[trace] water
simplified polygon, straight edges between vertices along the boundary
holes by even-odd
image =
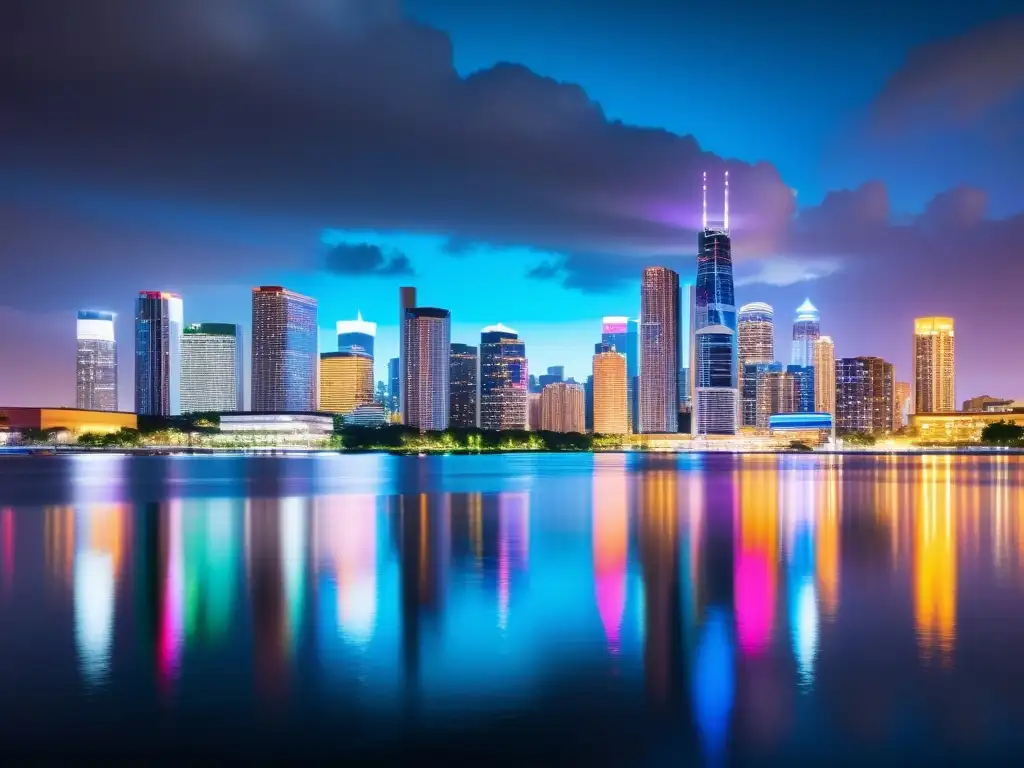
[[[370,455],[287,458],[86,456],[0,459],[0,745],[48,758],[72,755],[171,760],[208,753],[224,758],[306,758],[620,764],[851,763],[869,759],[994,760],[1024,747],[1024,502],[1024,461],[1011,457],[881,457],[622,455],[607,454],[409,458]]]

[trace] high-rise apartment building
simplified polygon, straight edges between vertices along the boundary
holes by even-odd
[[[815,411],[819,413],[828,413],[835,416],[836,384],[835,349],[831,336],[820,336],[813,344],[812,355],[814,371]]]
[[[894,402],[893,431],[898,430],[905,426],[909,411],[912,388],[910,382],[898,381],[894,385]]]
[[[792,355],[791,364],[798,366],[813,366],[813,344],[820,336],[820,320],[818,311],[809,299],[805,299],[804,303],[797,309],[792,332]]]
[[[680,347],[678,335],[679,327],[679,277],[677,273],[664,267],[652,267],[644,269],[641,283],[640,366],[640,431],[646,433],[673,433],[678,431],[678,380]]]
[[[956,411],[955,390],[955,356],[954,319],[949,317],[926,317],[915,319],[914,356],[914,413],[937,413],[952,412]]]
[[[137,296],[135,319],[135,411],[140,415],[169,416],[181,414],[180,390],[181,380],[181,343],[183,316],[182,298],[175,293],[144,291]]]
[[[373,382],[373,358],[360,351],[321,352],[319,359],[319,411],[344,415],[351,413],[360,406],[370,404],[374,401]]]
[[[630,430],[630,419],[628,393],[628,366],[627,355],[614,351],[606,351],[593,355],[593,431],[598,434],[617,435],[628,434]]]
[[[405,379],[403,387],[406,403],[406,418],[404,423],[421,431],[441,431],[447,429],[450,404],[450,310],[425,307],[414,307],[406,310],[404,324],[404,339]]]
[[[692,420],[692,431],[695,436],[714,435],[731,435],[737,433],[738,407],[738,392],[735,386],[735,332],[724,325],[711,325],[699,329],[695,334],[696,356],[696,381],[695,398]]]
[[[769,363],[775,361],[774,340],[774,311],[771,305],[761,302],[743,304],[738,313],[738,359],[741,366],[751,363]]]
[[[535,392],[529,392],[527,397],[528,409],[527,428],[531,431],[540,431],[542,427],[542,414],[541,405],[542,407],[541,393]]]
[[[835,421],[836,429],[840,434],[854,432],[883,433],[893,431],[893,366],[879,357],[858,357],[854,358],[841,358],[836,361],[836,410]]]
[[[76,396],[76,408],[85,410],[118,411],[118,372],[114,322],[116,317],[112,313],[92,311],[79,311],[77,315]]]
[[[629,428],[634,431],[638,429],[639,421],[638,401],[639,391],[639,320],[622,316],[605,316],[602,322],[602,342],[609,345],[617,352],[624,355],[626,360],[627,394],[629,405]]]
[[[416,306],[416,288],[409,286],[400,287],[400,304],[399,327],[400,336],[399,345],[399,411],[402,423],[408,423],[407,419],[405,387],[408,380],[406,369],[407,364],[405,335],[406,327],[406,312]]]
[[[319,362],[318,348],[317,303],[314,299],[277,286],[261,286],[252,290],[251,408],[256,412],[312,412],[318,408],[318,387],[317,382]]]
[[[548,385],[541,391],[541,429],[545,431],[568,433],[585,433],[585,397],[582,385],[568,382],[557,382]]]
[[[529,375],[524,342],[513,329],[498,324],[482,329],[479,354],[480,362],[478,407],[479,411],[478,421],[480,428],[487,430],[524,430],[527,425],[527,400]]]
[[[758,415],[756,426],[761,429],[768,429],[771,415],[790,414],[799,412],[800,406],[800,394],[798,378],[790,371],[773,371],[765,374],[759,394]]]
[[[449,428],[471,428],[476,426],[477,410],[477,392],[478,356],[476,346],[457,343],[452,343],[450,347],[450,397]]]
[[[766,389],[765,376],[770,373],[782,373],[782,365],[777,362],[767,362],[765,363],[749,363],[745,365],[742,379],[741,406],[742,422],[743,426],[767,429],[768,425],[768,417],[771,412],[771,399],[766,399]]]
[[[358,311],[356,320],[338,321],[336,325],[338,351],[362,353],[372,358],[374,357],[374,345],[377,327],[376,323],[365,321],[361,315]]]
[[[181,371],[181,408],[183,413],[244,411],[242,328],[238,325],[218,323],[190,324],[183,329],[181,345],[182,366]]]

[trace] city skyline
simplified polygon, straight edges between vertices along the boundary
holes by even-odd
[[[308,40],[311,51],[355,57],[338,84],[301,69],[294,72],[316,103],[295,102],[290,76],[266,98],[295,112],[254,126],[237,98],[213,99],[225,134],[211,137],[192,122],[195,93],[182,82],[181,61],[158,61],[167,83],[183,85],[182,101],[162,104],[169,131],[147,127],[128,137],[110,124],[138,125],[133,86],[97,89],[107,68],[67,70],[55,47],[129,39],[163,18],[159,9],[129,13],[115,30],[103,14],[85,19],[74,44],[52,20],[61,15],[30,9],[10,50],[48,75],[45,86],[19,71],[4,76],[37,97],[19,104],[7,138],[21,164],[3,166],[12,192],[3,202],[9,252],[18,266],[0,288],[0,329],[0,358],[24,361],[21,371],[0,371],[0,397],[6,402],[70,403],[67,314],[82,309],[115,312],[117,339],[132,335],[130,297],[139,287],[156,286],[187,296],[185,322],[239,322],[250,340],[244,291],[253,284],[282,284],[320,300],[319,352],[333,351],[331,322],[362,315],[379,323],[376,381],[399,343],[391,296],[396,285],[412,282],[453,310],[452,339],[471,344],[478,329],[503,316],[530,339],[532,369],[561,364],[577,380],[588,370],[593,324],[605,315],[639,316],[636,288],[642,267],[663,264],[694,283],[694,235],[700,228],[700,177],[706,172],[713,201],[728,170],[736,302],[766,301],[784,318],[808,296],[825,312],[838,356],[880,355],[903,373],[913,365],[909,347],[891,331],[921,316],[954,316],[962,339],[957,392],[1018,396],[1024,363],[996,352],[993,328],[1014,328],[1021,320],[1012,294],[1024,239],[1019,142],[1009,141],[1014,88],[969,62],[979,42],[1004,45],[1021,23],[989,0],[929,20],[881,7],[869,24],[862,7],[852,7],[848,36],[828,49],[857,50],[858,66],[841,70],[848,89],[792,65],[792,51],[760,36],[764,28],[801,29],[819,46],[818,20],[783,12],[754,24],[748,7],[729,32],[743,54],[731,69],[699,74],[692,65],[663,67],[641,53],[676,61],[677,49],[656,32],[690,27],[655,22],[663,14],[704,15],[643,5],[644,45],[621,39],[614,79],[572,27],[559,32],[557,52],[522,20],[482,37],[460,13],[441,12],[424,0],[411,10],[391,9],[394,36],[373,26],[366,31],[393,62],[394,114],[343,98],[344,88],[386,75],[300,2],[284,16],[295,32],[323,29]],[[375,140],[387,153],[396,137],[439,165],[423,175],[416,165],[362,167],[350,148]],[[453,118],[440,124],[436,143],[398,133],[409,124],[437,124],[438,81],[453,88]],[[950,279],[971,249],[991,254],[1004,280],[986,288],[979,270]],[[709,89],[728,95],[728,110],[715,116],[684,107]],[[127,74],[149,69],[144,45],[111,52]],[[198,40],[180,33],[208,53],[211,67],[223,63],[227,43],[215,34]],[[941,94],[951,72],[963,73],[952,93],[986,96],[923,104],[921,93]],[[587,160],[537,178],[538,159],[571,157],[575,149]],[[128,407],[130,349],[118,346],[120,408]],[[258,65],[276,71],[292,37],[280,49],[252,51]],[[468,168],[446,148],[466,145],[489,162]],[[472,111],[478,86],[494,108],[481,126]],[[243,12],[256,30],[269,21],[261,0]],[[827,82],[829,97],[793,104],[792,92],[815,92]],[[750,121],[766,104],[788,103],[769,120]],[[400,99],[421,72],[424,99]],[[197,11],[191,30],[213,29],[217,20]],[[528,127],[542,119],[555,128],[535,142]],[[888,306],[885,318],[863,310],[868,300]],[[308,125],[310,141],[296,142],[294,125]],[[611,26],[622,12],[605,9],[598,15]],[[247,142],[224,141],[241,124]],[[750,71],[762,74],[757,93],[750,93]],[[866,39],[881,58],[862,57]],[[377,126],[371,135],[351,134],[364,124]],[[623,81],[644,82],[645,88],[623,89]],[[494,120],[507,111],[523,120]],[[494,16],[511,12],[499,1]],[[585,12],[569,3],[568,17]],[[915,92],[913,82],[936,84]],[[815,80],[803,88],[791,78]]]

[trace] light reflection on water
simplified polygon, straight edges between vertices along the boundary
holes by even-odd
[[[246,735],[240,754],[256,742],[334,732],[339,750],[408,739],[489,737],[499,751],[541,749],[494,725],[513,715],[588,741],[571,749],[635,761],[701,754],[708,762],[794,756],[801,748],[843,758],[888,750],[971,749],[1020,741],[1005,718],[1024,713],[1024,695],[1002,682],[1023,672],[1016,649],[1024,635],[1024,461],[1011,457],[605,456],[227,458],[82,457],[8,460],[0,465],[0,713],[21,722],[25,739],[41,734],[54,719],[101,722],[114,711],[137,710],[141,735],[153,706],[183,718],[220,716],[245,731],[262,703],[272,703],[277,736]],[[204,744],[192,731],[170,729],[170,746]],[[357,733],[330,724],[344,715],[367,726]],[[949,727],[965,718],[964,690],[972,697],[971,725]]]

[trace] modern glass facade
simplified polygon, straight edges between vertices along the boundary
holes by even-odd
[[[190,324],[183,329],[182,342],[181,406],[184,413],[244,411],[242,331],[239,325],[216,323]]]
[[[798,366],[813,366],[813,345],[820,335],[820,323],[818,311],[808,299],[797,309],[793,326],[792,339],[792,355],[791,364]]]
[[[755,426],[760,429],[768,429],[770,425],[770,418],[775,415],[797,413],[799,409],[799,384],[795,376],[787,371],[772,371],[766,373],[762,379],[758,394],[759,398],[757,412],[757,420]]]
[[[735,333],[737,329],[737,315],[734,295],[733,266],[731,256],[731,237],[726,227],[720,228],[706,228],[698,233],[697,273],[696,278],[696,314],[697,326],[694,331],[713,325],[723,325]]]
[[[695,435],[730,435],[737,433],[738,392],[734,385],[736,380],[735,369],[735,332],[724,325],[716,324],[701,328],[695,333],[696,361],[696,399],[693,417],[693,431]]]
[[[836,409],[835,422],[837,431],[841,434],[855,432],[882,433],[891,431],[893,426],[893,366],[881,358],[873,357],[840,358],[836,362]]]
[[[389,382],[388,391],[389,400],[388,405],[388,411],[393,414],[400,414],[400,358],[391,358],[388,363],[388,378]]]
[[[915,319],[914,356],[914,413],[943,413],[956,411],[955,390],[955,342],[953,317],[927,317]]]
[[[815,412],[815,369],[811,366],[803,366],[789,365],[786,369],[787,373],[793,377],[796,382],[798,395],[797,406],[795,412],[806,413]]]
[[[337,343],[339,352],[352,352],[365,354],[372,359],[374,355],[374,344],[377,327],[376,323],[363,320],[361,312],[357,312],[357,320],[341,321],[336,322]]]
[[[400,287],[400,304],[399,327],[400,334],[399,355],[399,396],[398,411],[401,415],[401,423],[407,423],[407,416],[405,387],[408,380],[406,368],[407,364],[405,331],[406,333],[406,312],[416,306],[416,288],[409,286]]]
[[[680,346],[679,333],[679,275],[672,270],[662,267],[652,267],[644,270],[641,283],[640,364],[640,431],[644,433],[674,433],[678,431],[678,415],[679,401],[678,386]]]
[[[76,407],[83,410],[100,411],[118,411],[118,370],[114,323],[115,317],[112,313],[91,311],[79,311],[77,318],[76,393]]]
[[[607,344],[617,352],[624,355],[626,360],[627,396],[629,407],[629,430],[639,429],[639,320],[622,316],[605,316],[602,323],[602,343]]]
[[[423,432],[446,430],[449,424],[450,392],[450,310],[428,307],[414,307],[406,310],[404,325],[404,343],[405,375],[404,388],[406,403],[406,424]]]
[[[319,411],[344,415],[353,412],[356,408],[373,403],[373,358],[360,351],[339,351],[319,354]]]
[[[630,433],[630,419],[628,395],[628,378],[627,355],[614,351],[597,353],[593,359],[593,431],[598,434],[618,435]]]
[[[450,346],[450,391],[449,428],[472,428],[476,426],[477,410],[477,392],[478,356],[476,346],[452,342]]]
[[[181,414],[180,390],[181,380],[181,344],[183,313],[182,297],[172,293],[144,291],[139,293],[136,303],[135,324],[135,412],[140,415],[168,416]]]
[[[770,304],[759,302],[745,304],[740,308],[738,316],[738,358],[741,366],[751,363],[769,363],[775,361],[774,336],[774,311]]]
[[[287,290],[279,286],[263,286],[252,290],[252,355],[251,386],[252,408],[253,412],[313,412],[318,408],[318,387],[317,382],[319,358],[318,352],[317,303],[315,299]]]
[[[479,426],[486,430],[521,430],[527,427],[527,400],[529,375],[524,342],[520,339],[515,331],[499,324],[484,329],[481,334],[479,388]]]
[[[585,395],[583,386],[575,383],[555,382],[545,387],[541,394],[541,429],[545,431],[568,433],[585,433]]]
[[[741,402],[742,426],[765,428],[767,424],[767,418],[771,412],[771,399],[767,396],[766,381],[767,374],[783,372],[781,364],[776,362],[766,363],[749,363],[745,365],[742,379]]]
[[[542,391],[547,385],[555,383],[565,381],[564,366],[549,366],[546,374],[542,374],[538,376],[538,385]]]

